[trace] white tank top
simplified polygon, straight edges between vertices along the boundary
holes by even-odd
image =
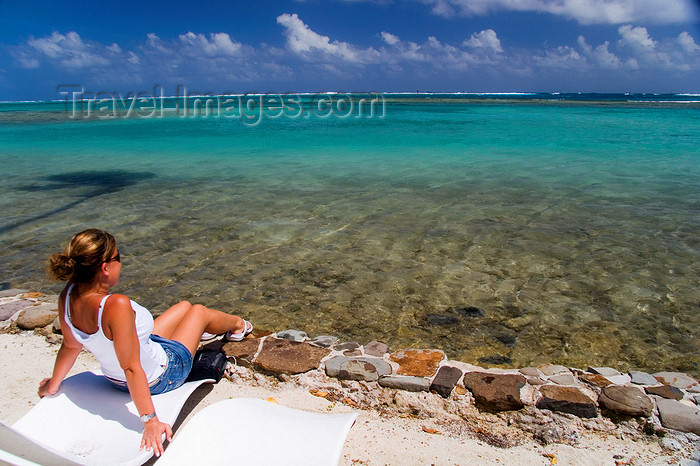
[[[70,284],[65,299],[65,320],[76,340],[92,352],[101,365],[102,372],[106,377],[120,381],[126,382],[125,374],[118,361],[113,342],[104,335],[101,326],[102,316],[105,302],[110,295],[105,296],[100,303],[97,320],[98,326],[97,332],[90,334],[84,333],[73,325],[70,316],[70,302],[69,297],[74,285]],[[150,384],[163,373],[167,363],[167,356],[161,345],[150,340],[154,325],[154,319],[148,310],[134,301],[129,301],[135,314],[136,329],[140,346],[140,362]]]

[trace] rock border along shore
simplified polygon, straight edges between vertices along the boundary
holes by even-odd
[[[494,446],[507,447],[519,444],[524,436],[530,435],[542,443],[577,444],[581,429],[634,438],[658,436],[662,447],[673,451],[700,445],[700,383],[687,374],[675,372],[648,373],[639,371],[620,372],[610,367],[589,367],[585,370],[552,364],[516,369],[485,368],[447,359],[443,351],[435,349],[405,349],[391,352],[385,343],[373,341],[361,346],[358,342],[341,342],[337,337],[324,335],[311,339],[305,332],[291,329],[275,333],[256,332],[241,342],[226,342],[220,338],[204,346],[223,349],[229,360],[226,378],[260,381],[267,377],[271,380],[293,381],[309,390],[314,395],[362,409],[374,409],[386,414],[437,419],[448,430],[462,429],[455,420],[480,424],[473,431],[479,438]],[[60,343],[55,295],[13,289],[0,292],[0,332],[34,331],[45,336],[50,343]]]

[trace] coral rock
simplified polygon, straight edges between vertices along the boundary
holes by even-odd
[[[398,374],[403,375],[423,377],[432,377],[436,372],[440,363],[445,357],[444,352],[439,350],[425,349],[409,349],[390,354],[390,360],[399,364]]]

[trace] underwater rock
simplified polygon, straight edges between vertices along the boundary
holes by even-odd
[[[485,313],[482,309],[471,306],[466,307],[456,308],[455,311],[461,315],[471,318],[484,317]]]
[[[513,360],[509,357],[500,355],[488,355],[490,356],[479,357],[478,362],[486,364],[499,365],[507,364],[511,364]]]
[[[425,319],[430,325],[439,326],[443,326],[457,324],[460,320],[456,317],[451,315],[443,314],[426,314]]]

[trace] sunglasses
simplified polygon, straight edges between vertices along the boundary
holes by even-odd
[[[115,256],[103,262],[105,262],[106,263],[115,261],[117,262],[121,262],[120,257],[120,253],[118,249],[117,252]]]

